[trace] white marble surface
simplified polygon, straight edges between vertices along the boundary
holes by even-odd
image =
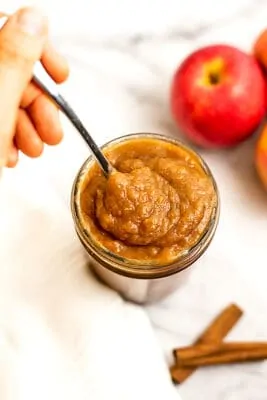
[[[167,0],[163,1],[97,0],[90,2],[79,0],[66,8],[61,1],[46,5],[52,19],[52,28],[55,42],[67,57],[72,67],[72,73],[69,81],[64,88],[64,93],[77,93],[71,99],[100,144],[115,136],[131,132],[150,131],[182,137],[170,118],[168,108],[168,92],[170,80],[177,65],[188,53],[202,45],[220,42],[233,44],[249,51],[258,32],[267,25],[267,0],[246,0],[215,2],[208,0]],[[253,166],[254,138],[236,149],[228,151],[201,151],[213,171],[218,182],[222,200],[221,222],[215,239],[208,252],[193,269],[189,284],[161,303],[146,308],[166,356],[166,361],[171,362],[170,351],[175,346],[189,344],[218,311],[230,302],[235,301],[246,311],[242,321],[229,337],[239,340],[267,339],[266,307],[267,303],[267,265],[266,256],[267,214],[267,195],[262,189],[255,174]],[[210,368],[200,370],[178,389],[185,400],[193,399],[240,400],[267,400],[267,364],[259,363],[241,366]],[[56,178],[67,203],[71,181],[79,165],[70,164],[69,171],[62,170],[56,163],[57,154],[69,151],[67,136],[61,147],[47,151],[44,157],[55,163]],[[82,163],[87,150],[81,145],[78,149]],[[73,17],[80,22],[78,30],[73,28]]]

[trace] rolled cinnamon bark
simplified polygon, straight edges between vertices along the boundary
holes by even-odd
[[[232,343],[210,344],[203,344],[177,349],[176,354],[177,365],[184,367],[196,367],[212,365],[216,365],[263,360],[267,358],[267,342],[234,342]]]
[[[220,343],[238,321],[244,312],[235,304],[231,304],[223,310],[212,322],[200,336],[196,341],[195,344],[208,343]],[[185,381],[196,369],[196,367],[182,367],[175,365],[170,368],[171,376],[174,383],[181,383]],[[173,351],[174,355],[176,359],[176,350]]]

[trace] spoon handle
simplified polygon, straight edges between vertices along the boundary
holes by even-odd
[[[81,121],[75,112],[61,95],[58,91],[58,87],[57,85],[44,69],[40,62],[36,62],[34,69],[33,81],[58,105],[61,110],[67,117],[73,125],[74,125],[90,148],[95,157],[104,173],[107,178],[110,173],[112,168],[109,162],[97,145]]]

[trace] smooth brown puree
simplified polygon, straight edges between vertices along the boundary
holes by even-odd
[[[102,174],[98,166],[94,164],[86,176],[81,197],[82,222],[96,242],[112,252],[128,259],[144,260],[159,263],[168,263],[196,244],[207,228],[214,208],[217,202],[217,198],[212,181],[202,168],[197,158],[190,152],[173,144],[157,139],[134,139],[113,146],[104,152],[116,170],[107,180]]]

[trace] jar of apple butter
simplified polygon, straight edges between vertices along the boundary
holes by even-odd
[[[107,180],[92,157],[89,157],[82,166],[74,182],[71,197],[71,206],[76,232],[81,242],[91,258],[91,264],[97,275],[108,285],[119,292],[124,298],[139,303],[144,303],[158,301],[174,291],[184,280],[188,272],[188,268],[206,251],[215,233],[219,217],[219,196],[216,183],[208,166],[198,154],[178,141],[162,135],[147,133],[125,135],[106,144],[101,148],[115,169]]]

